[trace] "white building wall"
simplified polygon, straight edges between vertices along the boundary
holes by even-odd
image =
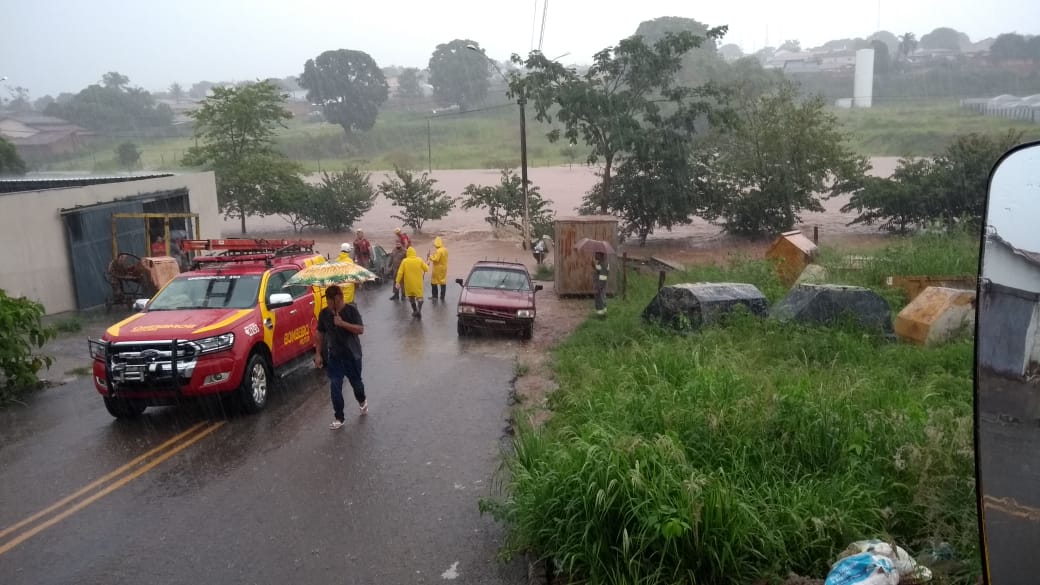
[[[219,238],[222,219],[218,209],[214,173],[204,172],[126,182],[13,193],[0,195],[0,242],[4,246],[0,258],[0,287],[13,297],[25,296],[43,304],[47,314],[76,310],[75,291],[71,261],[69,257],[64,224],[59,210],[106,202],[142,194],[183,188],[188,190],[191,213],[198,213],[201,238]]]

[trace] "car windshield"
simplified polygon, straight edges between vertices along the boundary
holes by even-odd
[[[480,288],[527,291],[531,289],[530,281],[527,274],[522,271],[497,268],[479,268],[472,272],[467,283],[468,288]]]
[[[213,308],[228,308],[243,309],[257,305],[260,282],[260,275],[214,275],[212,276],[187,276],[174,279],[156,296],[149,306],[149,310],[167,310]]]

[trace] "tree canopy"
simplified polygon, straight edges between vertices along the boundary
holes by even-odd
[[[371,56],[362,51],[340,49],[321,53],[318,57],[306,61],[303,74],[299,78],[299,85],[307,90],[307,99],[312,103],[321,105],[325,118],[330,122],[340,125],[348,135],[358,131],[367,131],[373,127],[380,107],[388,98],[388,85],[382,72]]]
[[[512,75],[509,94],[530,99],[538,120],[546,122],[558,121],[564,129],[555,129],[547,135],[554,142],[565,136],[569,143],[584,140],[590,147],[589,164],[603,160],[602,188],[589,194],[593,200],[592,206],[605,213],[608,207],[607,195],[611,193],[612,168],[616,157],[630,147],[643,128],[642,121],[650,117],[659,116],[663,102],[671,103],[672,107],[697,94],[698,90],[675,86],[674,79],[682,64],[682,57],[690,50],[701,45],[707,37],[713,42],[725,33],[726,27],[709,29],[706,38],[689,32],[669,33],[652,45],[648,45],[642,36],[633,36],[598,52],[591,67],[583,73],[579,73],[547,58],[539,52],[532,52],[526,60],[514,54],[513,61],[526,66],[530,74],[523,78]]]
[[[158,104],[150,93],[140,88],[128,86],[129,81],[127,77],[116,72],[109,72],[104,75],[103,83],[91,85],[82,90],[66,102],[59,100],[47,105],[44,113],[67,120],[84,127],[101,132],[129,131],[144,128],[168,126],[173,122],[173,111],[167,104]]]
[[[195,137],[201,142],[187,151],[183,163],[187,166],[205,166],[214,170],[216,174],[219,206],[226,217],[238,217],[241,221],[242,234],[246,231],[245,217],[268,212],[277,193],[284,189],[298,189],[300,168],[274,148],[275,128],[284,126],[291,115],[284,107],[286,96],[272,83],[265,81],[238,87],[213,87],[211,96],[204,101],[201,107],[188,114],[195,120]]]
[[[401,213],[390,216],[399,220],[417,232],[421,232],[423,226],[426,221],[441,219],[455,206],[455,200],[443,191],[435,188],[436,180],[428,178],[428,173],[424,172],[418,178],[410,171],[395,166],[394,177],[387,176],[387,180],[379,185],[378,192],[388,199],[392,205],[401,209]]]
[[[954,52],[961,52],[961,34],[952,28],[944,27],[940,27],[922,36],[920,40],[920,45],[922,49],[931,50],[946,50]]]
[[[397,96],[404,98],[421,98],[424,94],[419,79],[419,68],[404,68],[398,76],[398,81]]]
[[[11,175],[21,175],[25,174],[27,170],[26,165],[19,155],[15,147],[1,135],[0,137],[0,176]]]
[[[463,192],[462,208],[467,209],[480,208],[486,212],[485,221],[494,228],[509,226],[521,232],[524,212],[521,177],[510,169],[502,169],[499,184],[492,186],[468,185]],[[554,214],[551,208],[552,201],[543,199],[538,186],[528,185],[528,214],[531,224],[531,233],[535,238],[551,234]]]
[[[438,45],[429,60],[428,68],[434,96],[441,105],[458,104],[461,110],[466,110],[469,106],[482,100],[487,96],[490,74],[490,65],[483,51],[476,42],[468,39],[456,39],[450,42]],[[472,45],[476,50],[468,49]]]

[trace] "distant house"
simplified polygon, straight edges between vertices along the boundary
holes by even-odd
[[[0,114],[0,134],[14,145],[21,156],[27,160],[36,160],[74,153],[94,133],[60,118],[38,114]]]

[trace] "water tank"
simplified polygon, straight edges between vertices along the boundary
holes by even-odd
[[[871,108],[872,104],[874,69],[874,49],[861,49],[856,52],[856,59],[854,83],[854,103],[855,107]]]

